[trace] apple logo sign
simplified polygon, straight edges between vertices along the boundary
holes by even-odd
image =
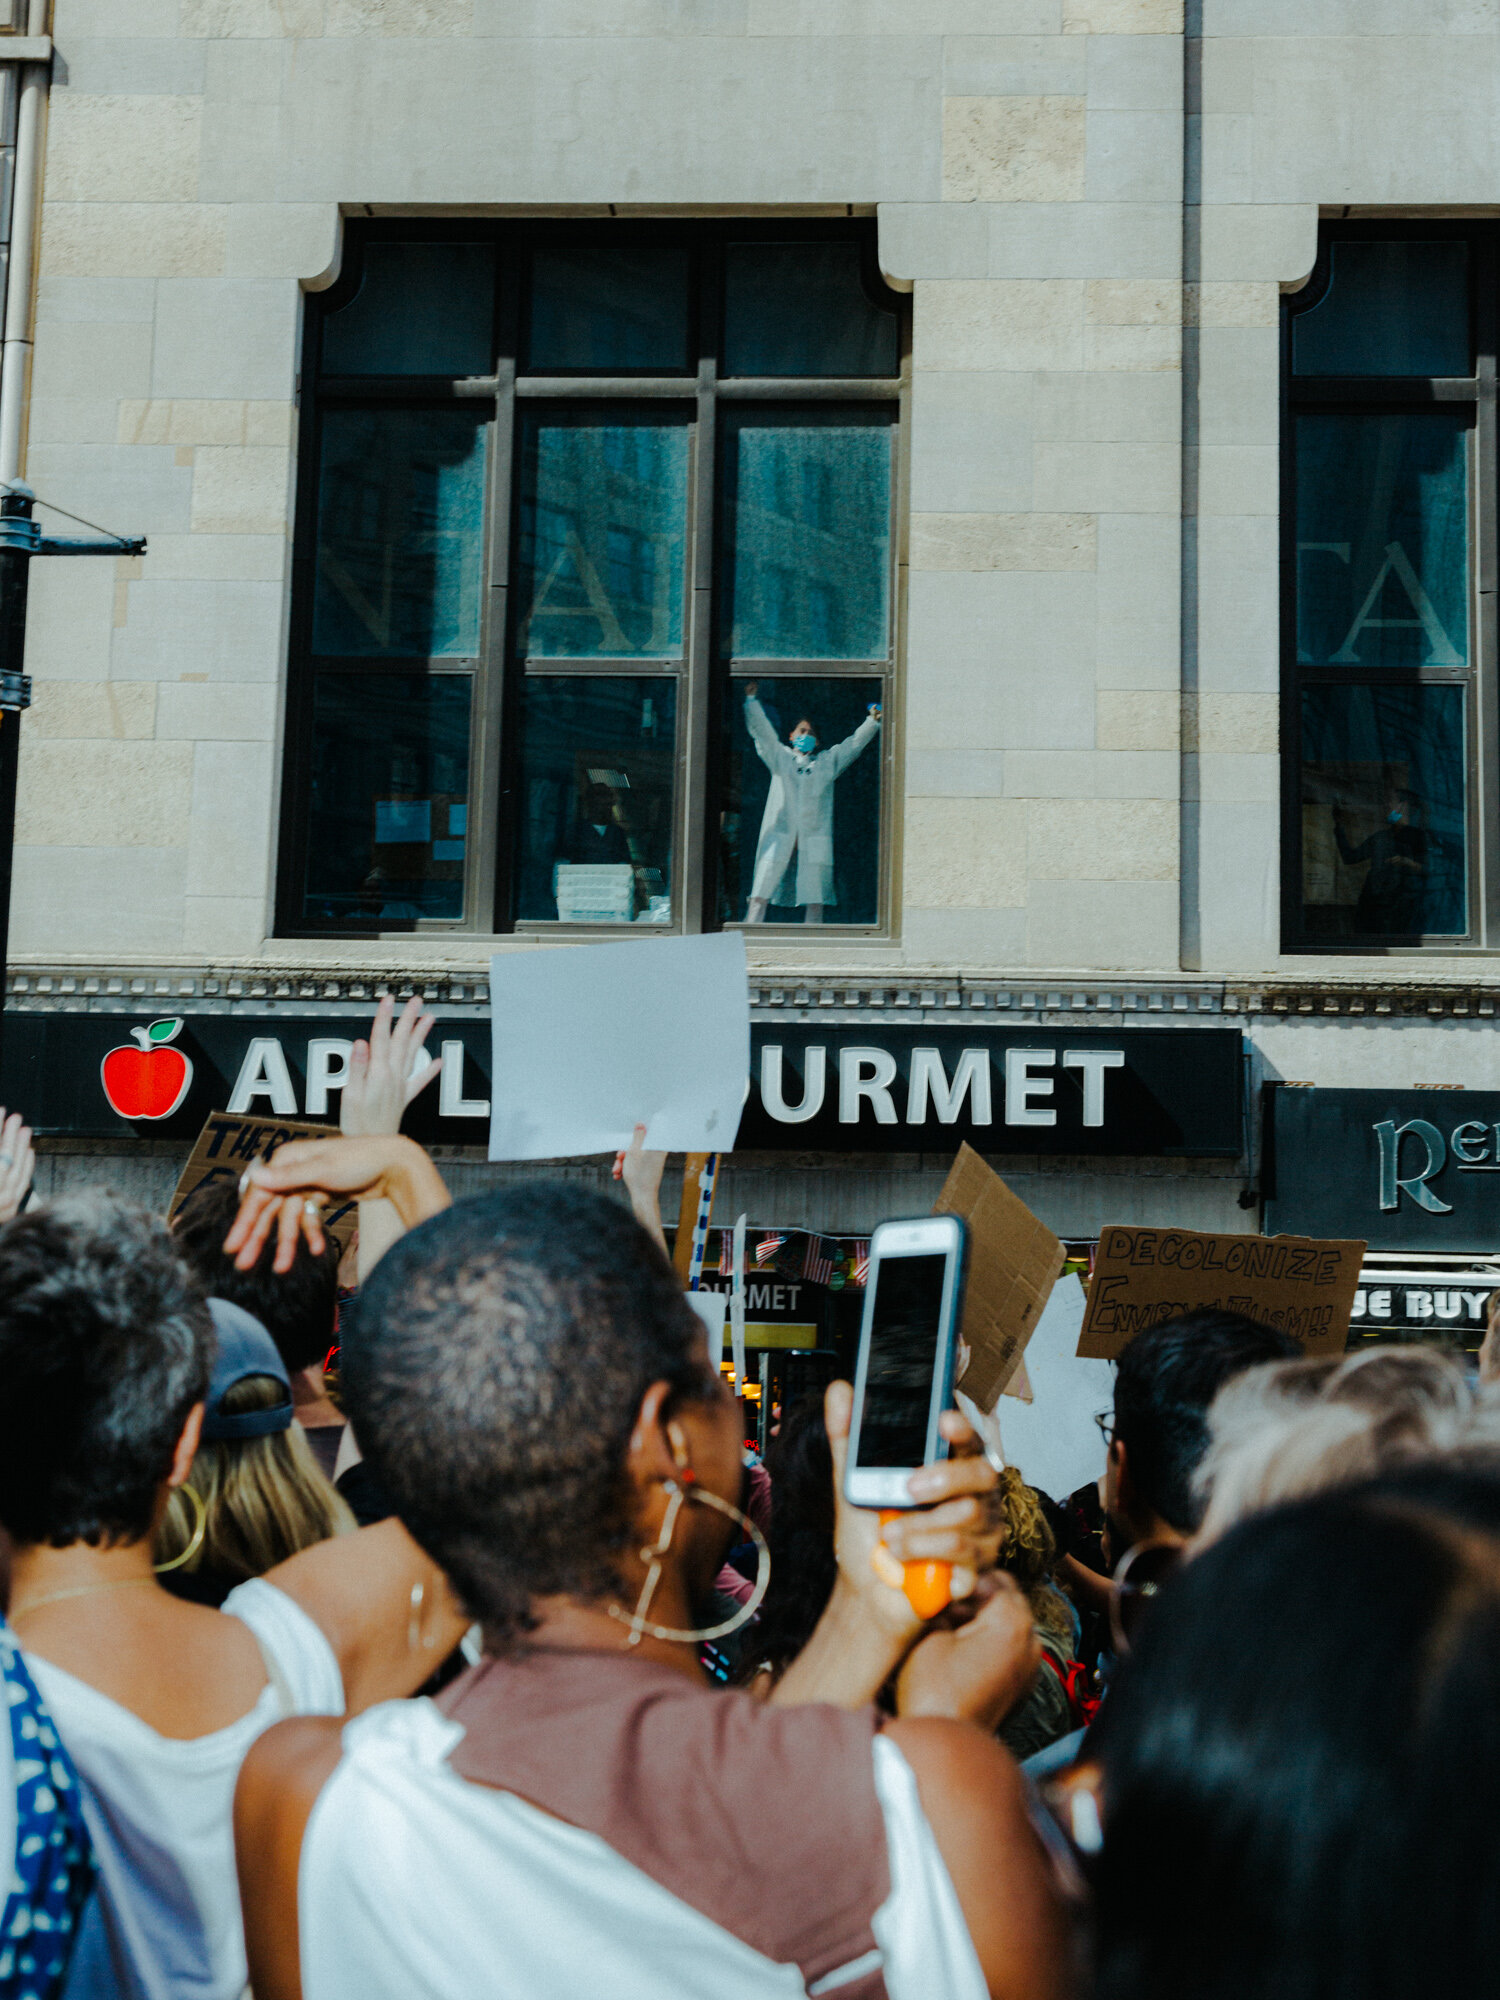
[[[161,1120],[177,1110],[187,1093],[194,1075],[192,1061],[179,1049],[170,1046],[185,1025],[181,1018],[155,1021],[147,1028],[132,1028],[133,1046],[119,1046],[106,1053],[101,1064],[102,1089],[113,1111],[131,1120]]]

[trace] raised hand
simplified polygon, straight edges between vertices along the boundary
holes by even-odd
[[[1013,1578],[1001,1572],[992,1572],[981,1579],[975,1596],[983,1600],[975,1613],[960,1623],[946,1619],[920,1639],[907,1657],[897,1681],[897,1710],[903,1716],[939,1716],[971,1721],[990,1732],[1027,1692],[1041,1663],[1041,1649],[1028,1602]]]
[[[658,1244],[664,1254],[668,1254],[660,1213],[660,1187],[667,1155],[665,1151],[645,1151],[643,1144],[647,1129],[644,1124],[636,1124],[630,1146],[616,1153],[612,1178],[623,1183],[629,1195],[632,1209],[636,1218]]]
[[[825,1396],[825,1416],[833,1463],[837,1578],[831,1598],[808,1644],[769,1692],[769,1700],[789,1704],[823,1700],[851,1709],[870,1702],[926,1627],[907,1599],[901,1565],[909,1560],[951,1563],[951,1596],[966,1599],[997,1560],[1003,1533],[988,1498],[998,1486],[998,1473],[979,1452],[978,1438],[958,1412],[944,1413],[941,1427],[958,1456],[914,1472],[909,1488],[917,1507],[884,1524],[876,1511],[852,1507],[844,1497],[843,1484],[853,1397],[849,1383],[834,1382]],[[977,1642],[941,1667],[949,1681],[930,1698],[949,1700],[988,1670],[989,1656]],[[915,1685],[937,1689],[941,1656],[933,1655]],[[943,1626],[955,1625],[961,1614],[951,1607],[941,1615]],[[994,1613],[987,1633],[1002,1615]]]
[[[883,1522],[876,1511],[853,1507],[844,1495],[844,1474],[854,1391],[847,1382],[833,1382],[825,1398],[825,1415],[834,1467],[835,1546],[841,1580],[889,1630],[913,1636],[923,1627],[894,1576],[894,1567],[911,1562],[945,1562],[952,1565],[950,1596],[961,1600],[974,1591],[978,1577],[992,1568],[999,1555],[1003,1531],[985,1499],[998,1487],[998,1473],[982,1455],[979,1439],[958,1411],[944,1412],[939,1425],[955,1454],[947,1460],[916,1469],[908,1485],[915,1507]]]
[[[4,1107],[0,1107],[0,1223],[7,1222],[19,1212],[32,1181],[35,1165],[31,1131],[18,1112],[6,1115]]]
[[[451,1197],[430,1158],[415,1142],[393,1134],[293,1142],[280,1148],[271,1160],[252,1164],[241,1181],[241,1207],[223,1245],[241,1270],[253,1269],[274,1229],[278,1241],[272,1269],[282,1274],[292,1268],[300,1235],[316,1255],[326,1246],[320,1214],[328,1195],[390,1201],[407,1229],[450,1204]]]
[[[340,1096],[340,1130],[347,1137],[398,1133],[405,1108],[440,1072],[442,1059],[425,1061],[425,1044],[435,1019],[413,994],[398,1018],[394,1018],[394,999],[388,994],[379,1001],[369,1040],[356,1040],[349,1059],[349,1077]]]

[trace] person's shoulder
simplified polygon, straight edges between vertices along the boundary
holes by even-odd
[[[241,1855],[270,1855],[287,1839],[299,1850],[302,1834],[314,1806],[342,1757],[342,1720],[336,1717],[304,1716],[281,1721],[262,1733],[246,1752],[236,1784],[233,1812],[236,1844]]]
[[[236,1789],[235,1811],[237,1824],[243,1815],[277,1816],[300,1807],[304,1818],[337,1766],[342,1754],[343,1718],[327,1716],[298,1716],[276,1723],[258,1737],[244,1758]]]

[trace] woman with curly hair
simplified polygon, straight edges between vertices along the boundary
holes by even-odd
[[[1067,1735],[1076,1725],[1065,1677],[1078,1645],[1077,1613],[1054,1581],[1057,1558],[1056,1543],[1036,1493],[1013,1466],[1001,1471],[998,1491],[1002,1509],[1003,1537],[999,1566],[1016,1580],[1031,1608],[1043,1658],[1029,1690],[1003,1720],[995,1734],[1019,1761]]]

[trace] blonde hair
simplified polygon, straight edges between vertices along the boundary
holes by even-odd
[[[1068,1606],[1053,1582],[1057,1555],[1055,1538],[1036,1494],[1016,1467],[1006,1466],[999,1474],[998,1494],[1004,1534],[997,1566],[1012,1575],[1029,1602],[1036,1625],[1048,1636],[1071,1643],[1072,1623]]]
[[[212,1578],[228,1588],[264,1573],[296,1552],[356,1527],[354,1515],[318,1466],[301,1426],[294,1421],[286,1430],[254,1438],[217,1441],[199,1446],[188,1482],[204,1504],[207,1525],[202,1545],[181,1571]],[[170,1560],[188,1547],[197,1511],[175,1490],[155,1536],[155,1560]],[[233,1385],[222,1399],[226,1415],[269,1409],[286,1395],[283,1385],[273,1377],[258,1374]]]
[[[1232,1378],[1219,1392],[1209,1412],[1210,1444],[1196,1476],[1197,1490],[1207,1503],[1198,1543],[1210,1542],[1249,1514],[1340,1485],[1356,1482],[1397,1466],[1485,1442],[1473,1392],[1458,1362],[1430,1346],[1375,1347],[1350,1356],[1267,1364]]]

